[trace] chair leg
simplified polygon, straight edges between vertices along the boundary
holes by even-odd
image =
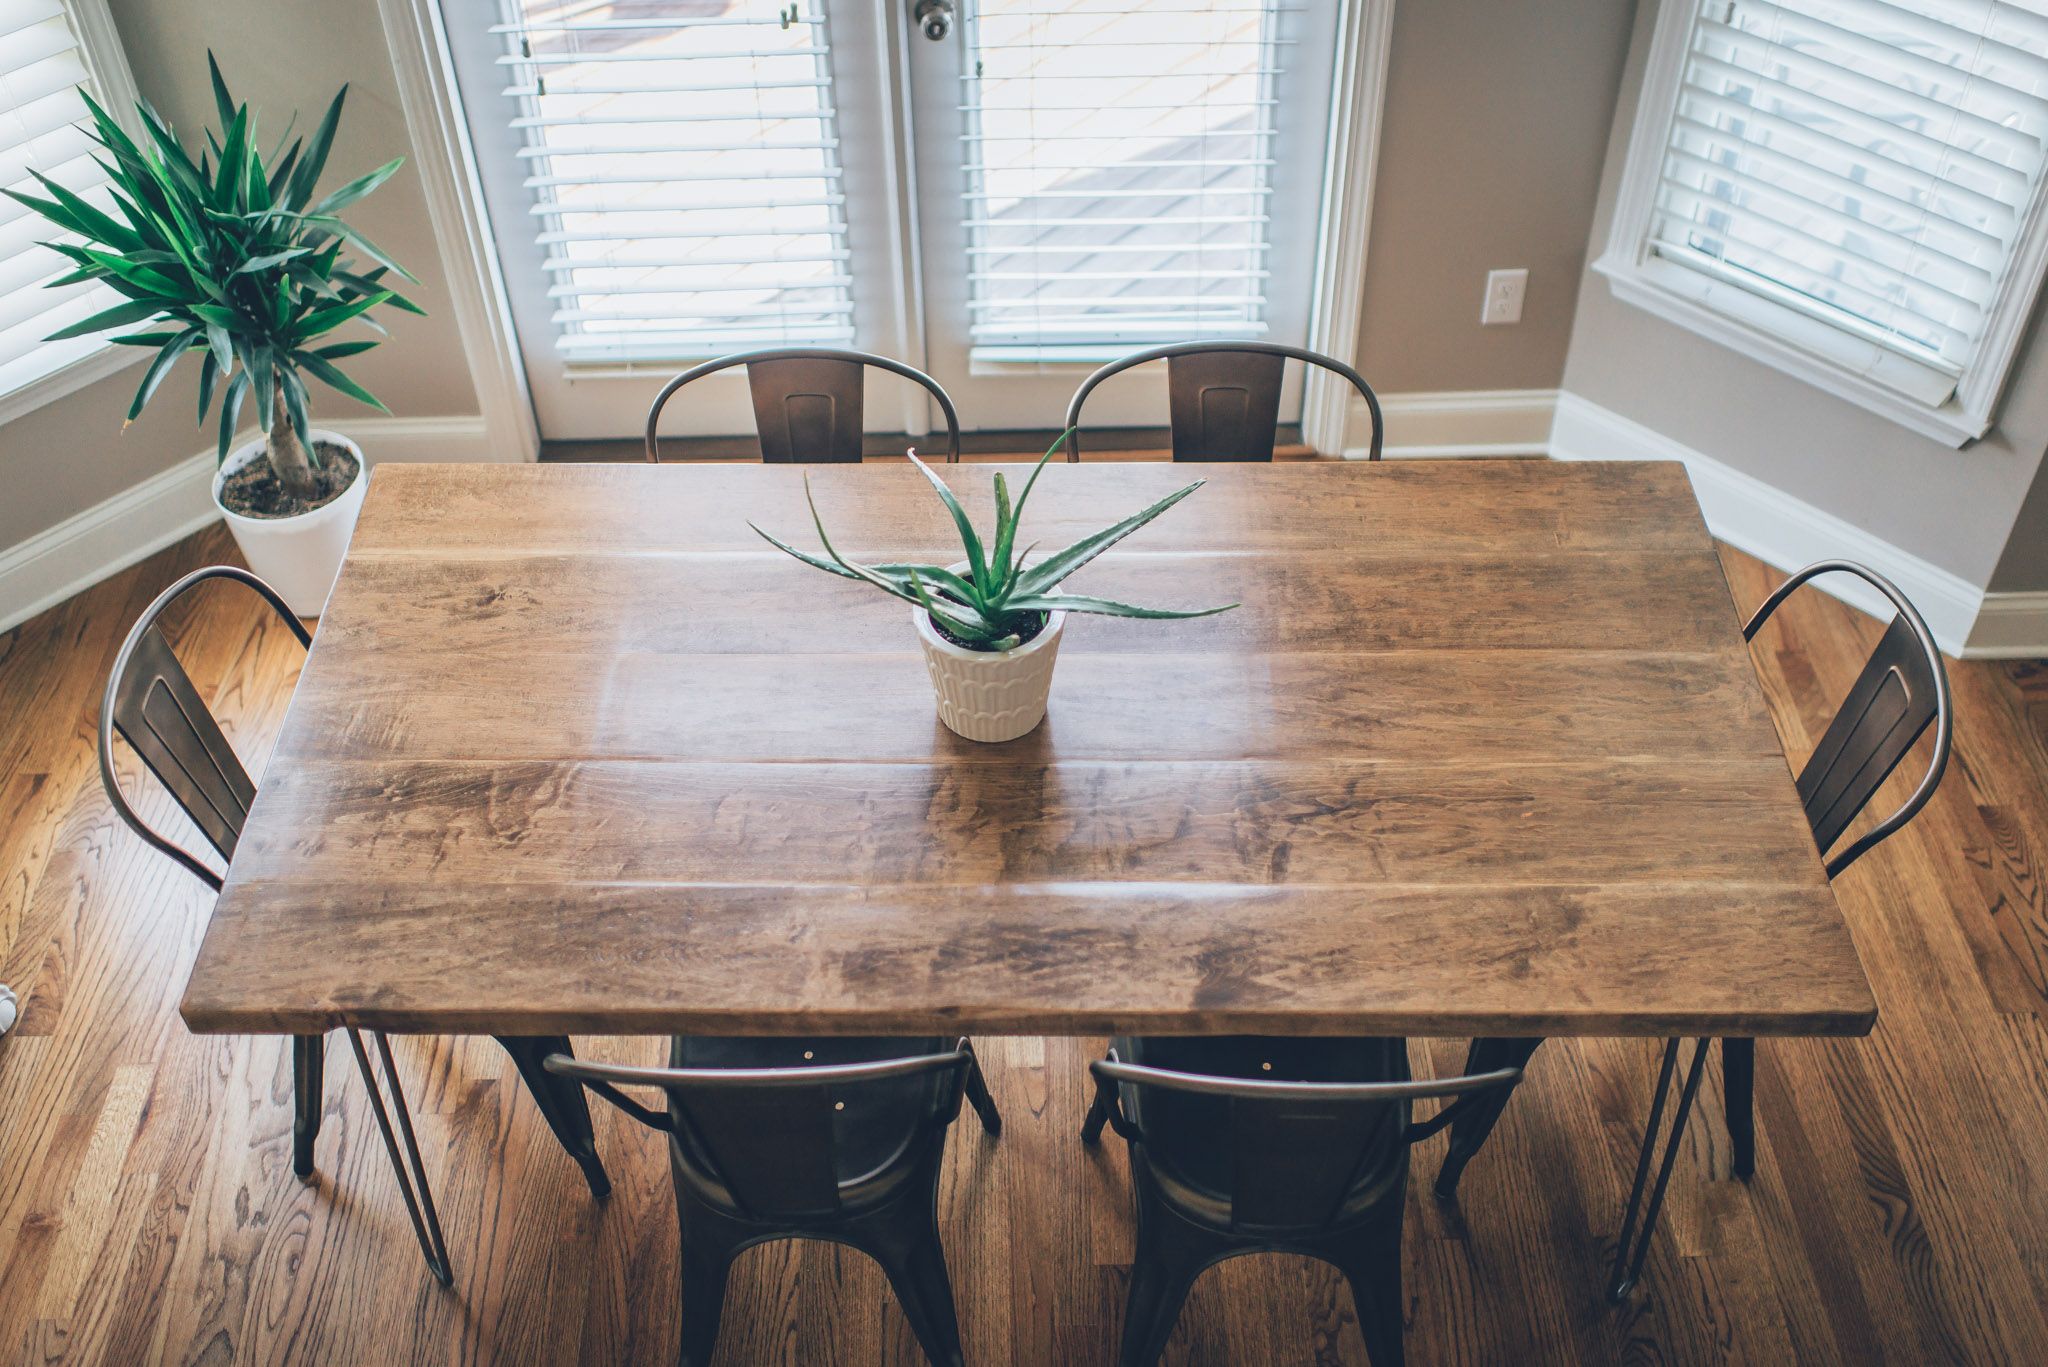
[[[1433,1187],[1440,1200],[1453,1200],[1463,1172],[1484,1144],[1512,1097],[1516,1085],[1498,1089],[1487,1106],[1477,1107],[1452,1122],[1446,1154]],[[1541,1038],[1476,1038],[1469,1044],[1465,1071],[1469,1074],[1482,1073],[1513,1066],[1525,1066],[1543,1042]]]
[[[1085,1145],[1093,1146],[1099,1142],[1102,1131],[1110,1118],[1114,1083],[1097,1079],[1094,1098],[1085,1118],[1080,1138]]]
[[[1160,1359],[1189,1291],[1203,1270],[1231,1250],[1231,1242],[1195,1227],[1171,1212],[1151,1188],[1147,1177],[1135,1172],[1138,1197],[1138,1228],[1118,1360],[1119,1367],[1153,1367]]]
[[[962,1357],[956,1308],[937,1222],[935,1205],[912,1198],[895,1203],[871,1220],[863,1220],[851,1238],[882,1266],[914,1334],[933,1367],[961,1367]],[[933,1174],[935,1199],[937,1170]]]
[[[710,1367],[719,1333],[730,1265],[745,1241],[746,1233],[720,1214],[694,1201],[678,1180],[676,1191],[681,1256],[680,1327],[679,1367]]]
[[[1753,1093],[1754,1087],[1755,1040],[1746,1038],[1726,1038],[1721,1041],[1724,1081],[1724,1111],[1733,1153],[1732,1171],[1736,1177],[1746,1180],[1754,1174],[1755,1158]]]
[[[968,1061],[964,1082],[965,1097],[980,1119],[986,1134],[992,1137],[1000,1136],[1002,1129],[1001,1118],[978,1060],[970,1045],[968,1049]]]
[[[1404,1204],[1397,1196],[1385,1218],[1374,1220],[1351,1233],[1327,1255],[1343,1273],[1351,1288],[1370,1367],[1403,1367],[1405,1350],[1401,1244]]]
[[[303,1181],[311,1180],[315,1172],[314,1145],[321,1126],[323,1102],[325,1035],[293,1036],[292,1055],[294,1078],[294,1137],[293,1166],[295,1175]]]
[[[407,1104],[385,1034],[372,1032],[391,1097],[390,1111],[396,1113],[404,1150],[403,1159],[387,1107],[358,1030],[350,1026],[346,1031],[398,1184],[423,1255],[435,1278],[444,1286],[452,1285],[452,1273],[431,1190],[422,1161]]]
[[[584,1088],[577,1081],[547,1072],[543,1060],[553,1052],[574,1056],[570,1040],[565,1036],[545,1037],[498,1037],[498,1041],[511,1057],[544,1119],[567,1153],[579,1164],[593,1197],[604,1200],[612,1190],[608,1175],[596,1150],[593,1125]]]

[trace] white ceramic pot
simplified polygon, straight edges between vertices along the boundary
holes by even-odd
[[[1023,736],[1037,726],[1044,716],[1066,613],[1054,611],[1043,629],[1030,641],[1008,652],[972,651],[942,638],[922,607],[911,609],[942,722],[962,738],[982,742],[1003,742]]]
[[[236,513],[221,503],[220,493],[227,476],[262,456],[268,439],[259,438],[233,450],[217,472],[212,485],[214,499],[251,569],[280,593],[295,613],[303,617],[319,617],[336,579],[367,491],[367,468],[361,450],[351,439],[323,429],[310,429],[311,440],[341,446],[357,458],[358,470],[354,482],[337,498],[310,512],[287,518],[253,518]]]

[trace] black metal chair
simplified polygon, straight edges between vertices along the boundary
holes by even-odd
[[[98,734],[98,756],[103,785],[114,811],[148,844],[180,864],[218,893],[223,876],[145,823],[128,801],[115,770],[114,737],[118,734],[165,787],[223,861],[232,860],[256,787],[159,627],[159,618],[190,589],[217,578],[241,583],[265,599],[302,646],[311,646],[310,634],[273,588],[249,571],[234,566],[212,566],[190,572],[159,595],[134,624],[116,657],[103,698]],[[421,1163],[408,1108],[384,1034],[373,1031],[410,1171],[410,1177],[359,1031],[345,1028],[424,1255],[438,1280],[448,1284],[451,1275],[432,1195]],[[610,1186],[595,1150],[588,1109],[578,1087],[556,1083],[541,1065],[545,1056],[568,1050],[564,1037],[504,1038],[500,1041],[512,1055],[554,1132],[581,1166],[595,1196],[607,1195]],[[313,1149],[322,1117],[325,1036],[294,1036],[294,1173],[306,1180],[314,1172]]]
[[[1830,879],[1909,822],[1929,802],[1945,771],[1952,743],[1952,704],[1944,662],[1924,619],[1900,590],[1874,571],[1850,561],[1830,560],[1804,567],[1779,585],[1748,620],[1742,633],[1749,642],[1796,589],[1822,574],[1846,573],[1863,579],[1890,600],[1896,613],[1797,779],[1797,790]],[[1685,1123],[1700,1082],[1709,1040],[1699,1040],[1690,1060],[1638,1243],[1629,1245],[1678,1056],[1679,1039],[1667,1041],[1608,1295],[1618,1302],[1640,1276]],[[1730,1136],[1733,1174],[1746,1179],[1754,1172],[1754,1039],[1722,1039],[1724,1114]],[[1828,853],[1931,724],[1935,729],[1932,758],[1919,783],[1901,806],[1834,855]],[[1509,1097],[1503,1092],[1493,1105],[1460,1122],[1435,1190],[1449,1200],[1464,1169],[1489,1135]],[[1539,1039],[1483,1039],[1472,1041],[1467,1069],[1524,1065],[1543,1041]]]
[[[777,348],[738,353],[702,363],[668,380],[652,402],[645,429],[646,461],[660,463],[657,426],[668,399],[684,386],[711,374],[737,366],[745,366],[764,461],[770,463],[859,463],[862,458],[865,368],[886,370],[921,385],[938,403],[948,425],[948,462],[959,461],[961,428],[951,396],[931,377],[897,360],[861,351],[826,348]]]
[[[1098,1088],[1081,1137],[1096,1144],[1105,1122],[1129,1143],[1139,1227],[1119,1356],[1120,1367],[1148,1367],[1160,1357],[1189,1289],[1203,1270],[1225,1258],[1259,1252],[1290,1252],[1335,1264],[1350,1284],[1373,1367],[1396,1367],[1403,1359],[1400,1252],[1409,1146],[1434,1134],[1520,1077],[1518,1067],[1442,1080],[1411,1080],[1404,1038],[1140,1037],[1114,1040],[1108,1060],[1090,1065]],[[1411,1121],[1410,1102],[1427,1098],[1456,1098],[1425,1121]]]
[[[1368,460],[1382,459],[1383,417],[1377,396],[1354,367],[1306,348],[1260,341],[1232,340],[1180,343],[1142,350],[1108,363],[1090,374],[1073,395],[1066,412],[1067,458],[1071,462],[1080,460],[1078,428],[1085,400],[1100,383],[1135,366],[1162,359],[1167,360],[1172,451],[1174,461],[1270,461],[1273,456],[1285,360],[1291,358],[1332,371],[1347,380],[1365,400],[1372,420]]]
[[[706,1367],[716,1346],[729,1265],[745,1248],[775,1239],[808,1238],[844,1243],[866,1253],[882,1266],[927,1357],[941,1367],[962,1363],[957,1318],[937,1222],[937,1200],[946,1136],[965,1096],[993,1137],[1001,1122],[968,1040],[889,1038],[720,1038],[676,1036],[667,1068],[635,1068],[550,1056],[547,1069],[580,1082],[641,1123],[668,1134],[681,1238],[681,1350],[682,1367]],[[622,1085],[659,1087],[667,1098],[665,1111],[645,1107],[617,1090]]]

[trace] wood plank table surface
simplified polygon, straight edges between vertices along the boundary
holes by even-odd
[[[1739,632],[1738,616],[1682,466],[1676,464],[1480,461],[1187,466],[1102,462],[1047,468],[1023,529],[1048,552],[1204,475],[1209,485],[1075,577],[1075,590],[1169,606],[1241,601],[1238,611],[1185,623],[1069,618],[1046,721],[1025,739],[991,747],[957,739],[937,721],[906,607],[775,553],[746,524],[814,546],[799,468],[759,466],[380,466],[187,988],[182,1015],[199,1032],[306,1033],[342,1024],[446,1033],[888,1033],[1863,1034],[1875,1003],[1823,871]],[[810,480],[835,545],[860,559],[953,561],[952,526],[916,470],[880,465],[813,467]],[[990,467],[944,469],[978,521],[990,516]]]

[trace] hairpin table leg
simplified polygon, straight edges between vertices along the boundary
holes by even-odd
[[[1710,1039],[1698,1040],[1680,1091],[1679,1100],[1646,1210],[1642,1207],[1645,1186],[1658,1137],[1670,1083],[1675,1071],[1680,1041],[1674,1037],[1666,1042],[1652,1106],[1617,1247],[1607,1296],[1610,1302],[1620,1305],[1637,1283],[1645,1263],[1688,1118],[1700,1084]],[[1639,1236],[1635,1237],[1639,1212],[1643,1218]]]
[[[435,1205],[420,1155],[411,1118],[386,1037],[381,1031],[372,1033],[391,1095],[390,1111],[396,1112],[399,1134],[395,1135],[385,1100],[374,1075],[359,1031],[351,1027],[346,1032],[370,1097],[372,1109],[425,1261],[441,1285],[452,1285],[452,1273]],[[400,1157],[400,1135],[403,1141],[404,1157]]]

